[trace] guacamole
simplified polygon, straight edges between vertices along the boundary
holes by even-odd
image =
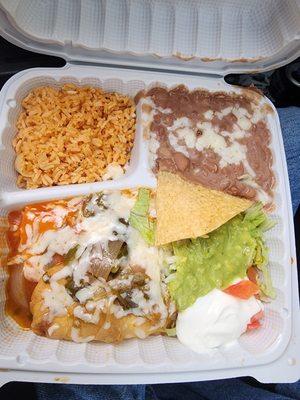
[[[263,273],[267,275],[266,281],[269,287],[264,287],[265,291],[272,295],[272,290],[268,273],[266,269],[267,259],[267,251],[262,238],[263,231],[270,228],[271,226],[262,210],[262,206],[258,203],[245,212],[238,215],[211,233],[206,238],[202,237],[195,239],[186,240],[173,243],[173,248],[176,259],[175,267],[176,271],[173,279],[169,281],[169,291],[180,312],[195,302],[197,298],[205,295],[216,287],[222,289],[229,286],[235,278],[245,278],[247,270],[251,265],[256,265]]]

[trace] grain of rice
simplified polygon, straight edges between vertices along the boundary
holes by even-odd
[[[17,123],[17,134],[13,140],[13,144],[16,154],[15,167],[18,174],[17,185],[23,188],[33,188],[74,183],[86,183],[101,180],[109,164],[114,162],[123,167],[129,161],[135,133],[135,106],[133,100],[126,96],[116,93],[108,93],[99,88],[88,87],[79,87],[72,84],[67,84],[59,88],[46,87],[39,87],[30,92],[22,102],[23,110],[19,116]]]

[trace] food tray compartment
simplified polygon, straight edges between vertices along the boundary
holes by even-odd
[[[100,1],[88,0],[0,0],[3,12],[1,17],[2,34],[12,41],[29,49],[61,56],[65,59],[151,67],[211,72],[221,74],[237,71],[251,71],[272,68],[297,57],[299,39],[300,13],[299,2],[295,0],[284,2],[273,0],[258,1],[252,0],[245,2],[238,0],[223,1],[213,0],[104,0]]]
[[[21,101],[35,88],[41,86],[59,87],[64,84],[71,83],[82,86],[97,86],[102,88],[107,92],[118,92],[133,97],[140,90],[144,89],[144,85],[143,81],[133,80],[127,83],[118,78],[102,80],[96,77],[88,77],[81,80],[68,76],[64,76],[57,79],[46,76],[40,76],[27,80],[20,87],[16,87],[8,94],[9,98],[5,100],[3,105],[5,116],[6,124],[1,136],[2,147],[0,150],[0,169],[5,172],[1,177],[1,190],[9,192],[27,190],[18,187],[16,183],[17,174],[14,167],[14,163],[16,154],[12,146],[12,138],[17,134],[16,123],[19,115],[22,110]],[[136,166],[140,154],[138,140],[135,140],[133,148],[130,154],[130,161],[124,175],[121,179],[125,179]],[[86,186],[95,185],[94,183],[81,184],[82,187]],[[46,188],[39,188],[36,190],[43,190]],[[92,186],[93,191],[97,188]],[[76,186],[79,184],[75,184],[71,186]]]
[[[224,369],[223,377],[230,376],[236,367],[235,375],[244,375],[247,367],[262,365],[273,362],[282,355],[291,337],[291,323],[293,313],[298,311],[292,310],[291,273],[291,258],[294,254],[291,207],[285,157],[278,117],[275,110],[268,118],[269,127],[272,134],[271,147],[274,159],[274,170],[277,182],[274,192],[275,209],[270,216],[277,221],[277,226],[265,235],[270,249],[271,272],[277,296],[275,301],[265,305],[265,317],[263,326],[260,330],[243,335],[237,343],[214,351],[212,355],[194,353],[179,343],[177,339],[159,336],[143,340],[133,339],[117,345],[98,343],[88,343],[78,344],[39,337],[29,331],[22,331],[4,312],[6,275],[1,268],[0,347],[0,368],[9,368],[36,371],[99,373],[147,373],[196,372]],[[238,89],[227,84],[221,79],[127,70],[118,70],[110,68],[75,66],[68,66],[61,69],[35,69],[22,72],[16,75],[4,86],[1,96],[1,119],[5,139],[2,143],[2,153],[9,153],[10,140],[14,134],[14,119],[17,115],[20,100],[35,86],[68,82],[101,86],[106,90],[114,90],[134,96],[139,90],[160,84],[169,87],[184,83],[189,89],[200,88],[231,92],[239,92],[245,89]],[[15,190],[12,184],[12,156],[6,158],[6,170],[1,179],[7,174],[11,177],[10,183],[2,183],[2,208],[1,213],[4,217],[9,209],[16,208],[27,203],[88,193],[106,188],[111,189],[140,186],[155,186],[155,179],[148,167],[147,139],[143,137],[140,112],[138,108],[137,119],[137,134],[131,167],[126,177],[118,181],[113,181],[30,190]],[[1,247],[5,241],[4,235],[5,219],[2,219]],[[262,98],[262,103],[272,104],[267,99]],[[176,381],[180,381],[179,374]],[[213,372],[210,379],[214,378]]]

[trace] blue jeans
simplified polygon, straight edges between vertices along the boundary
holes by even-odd
[[[46,384],[36,384],[38,399],[43,400],[113,400],[180,400],[184,399],[191,400],[275,400],[300,399],[300,381],[293,384],[284,384],[266,385],[260,384],[251,378],[238,378],[234,379],[200,382],[176,384],[152,385],[97,385],[93,386],[87,385],[68,385]],[[295,107],[291,107],[284,109],[278,109],[282,130],[288,166],[294,214],[295,214],[300,202],[300,168],[299,164],[300,154],[300,109]]]

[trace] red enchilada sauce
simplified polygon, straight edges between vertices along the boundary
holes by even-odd
[[[7,270],[9,277],[6,286],[6,297],[5,312],[11,317],[24,329],[29,329],[31,324],[32,319],[29,306],[32,293],[37,283],[26,280],[23,274],[23,268],[22,264],[16,264],[14,265],[8,265]],[[20,243],[21,237],[22,211],[13,211],[8,214],[9,229],[7,233],[7,240],[9,249],[8,260],[18,254],[18,247]]]
[[[30,308],[30,303],[33,291],[38,281],[33,281],[25,278],[24,274],[23,263],[18,261],[18,255],[22,259],[23,254],[19,246],[26,244],[27,240],[26,226],[27,224],[32,226],[34,218],[40,216],[42,212],[48,213],[56,204],[65,208],[67,204],[65,200],[58,200],[58,201],[40,203],[27,206],[22,210],[13,211],[8,214],[8,218],[9,228],[7,234],[7,241],[9,249],[8,260],[9,264],[6,268],[9,276],[6,285],[6,297],[5,312],[11,317],[24,329],[29,329],[31,325],[32,319]],[[56,225],[55,219],[48,218],[39,220],[38,229],[39,234],[51,229],[55,229]],[[63,223],[72,226],[78,210],[76,208],[69,209],[64,218]],[[54,254],[50,265],[55,265],[63,262],[64,258],[58,254]],[[9,263],[14,258],[13,263]]]

